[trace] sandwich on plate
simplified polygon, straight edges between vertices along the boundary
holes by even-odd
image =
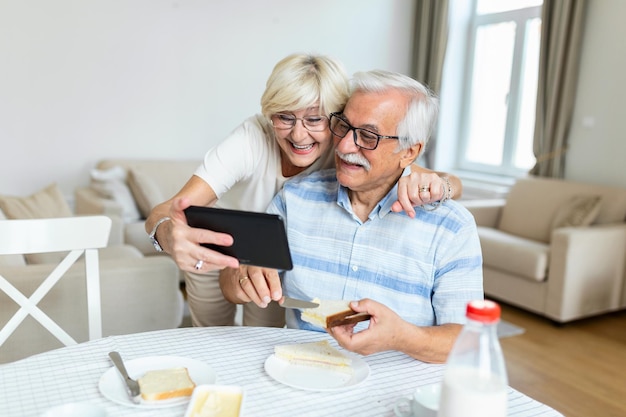
[[[165,369],[149,371],[142,376],[138,380],[142,399],[148,401],[157,401],[181,397],[190,396],[196,385],[189,376],[188,369],[183,367]]]
[[[277,357],[293,364],[317,367],[327,369],[345,372],[352,372],[352,359],[332,346],[327,340],[322,341],[296,344],[278,345],[274,346],[274,352]]]

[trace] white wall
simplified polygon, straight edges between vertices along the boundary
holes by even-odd
[[[259,110],[259,99],[272,66],[281,58],[292,52],[318,52],[341,58],[349,72],[379,68],[409,73],[414,0],[319,0],[312,2],[285,0],[0,0],[0,194],[27,195],[57,181],[69,199],[75,186],[88,183],[88,171],[101,157],[200,158],[210,145],[220,140],[244,118]],[[624,113],[626,58],[626,27],[622,23],[626,15],[626,3],[622,0],[589,1],[579,87],[566,170],[566,178],[626,187]],[[583,126],[583,118],[590,118],[594,126],[587,128]]]
[[[593,0],[588,2],[581,65],[581,76],[579,80],[576,105],[570,135],[570,150],[567,158],[566,175],[569,179],[593,183],[626,187],[626,106],[624,102],[626,95],[626,26],[624,22],[626,15],[626,0]],[[585,127],[586,122],[593,126]]]
[[[208,147],[220,140],[244,118],[260,110],[259,101],[267,78],[277,60],[293,52],[313,52],[327,54],[342,60],[348,72],[377,68],[409,72],[414,0],[318,0],[314,2],[283,0],[0,0],[0,194],[28,195],[55,181],[70,199],[75,187],[87,183],[89,170],[100,158],[115,157],[200,159]]]

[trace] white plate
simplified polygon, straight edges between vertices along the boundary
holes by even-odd
[[[352,372],[343,372],[303,365],[293,364],[272,354],[265,360],[265,369],[269,376],[281,383],[296,388],[313,391],[334,391],[346,389],[354,387],[366,380],[369,375],[370,371],[369,365],[361,358],[354,355],[349,355],[352,360],[351,368]]]
[[[178,367],[186,367],[192,379],[196,385],[207,384],[214,384],[216,381],[216,375],[213,369],[205,363],[200,361],[188,358],[172,356],[154,356],[125,361],[123,361],[131,378],[136,379],[142,376],[148,371]],[[119,404],[131,407],[148,408],[157,408],[170,407],[187,403],[191,397],[182,397],[169,400],[153,401],[142,401],[138,404],[131,401],[126,390],[124,381],[115,367],[112,367],[103,374],[99,382],[99,389],[103,396],[112,401]]]
[[[56,406],[45,411],[40,417],[66,417],[70,416],[91,417],[106,417],[107,415],[106,411],[101,407],[85,402],[80,403],[69,403]]]

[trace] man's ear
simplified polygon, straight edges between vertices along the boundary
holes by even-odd
[[[422,143],[418,143],[407,149],[401,150],[402,154],[400,160],[400,164],[403,169],[413,163],[419,156],[422,148]]]

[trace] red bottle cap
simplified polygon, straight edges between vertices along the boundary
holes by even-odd
[[[485,323],[492,323],[500,320],[501,310],[500,306],[496,303],[490,300],[475,300],[471,301],[467,304],[466,315],[469,319]]]

